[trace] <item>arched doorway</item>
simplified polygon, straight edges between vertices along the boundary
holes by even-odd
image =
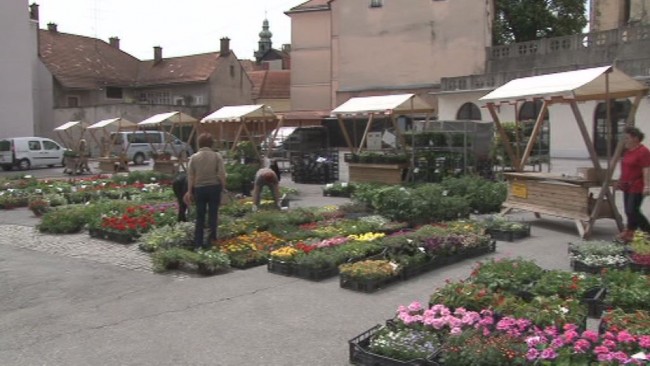
[[[608,157],[608,149],[607,106],[607,102],[600,102],[596,107],[594,117],[594,136],[593,134],[594,147],[599,157]],[[626,120],[631,108],[631,104],[629,100],[610,101],[611,125],[611,139],[609,147],[609,153],[613,154],[619,139],[619,135],[623,132]]]
[[[479,108],[473,103],[467,102],[460,107],[457,113],[456,120],[481,120],[481,112]]]

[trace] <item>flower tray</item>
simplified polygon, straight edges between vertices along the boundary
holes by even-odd
[[[581,272],[593,274],[600,274],[603,269],[623,269],[628,266],[596,266],[588,265],[578,260],[571,260],[571,268],[576,272]]]
[[[108,231],[101,229],[96,229],[92,228],[94,229],[89,229],[89,235],[94,238],[107,240],[121,244],[130,244],[135,242],[135,238],[131,234],[123,233],[119,233]]]
[[[385,356],[373,353],[367,350],[370,343],[371,339],[382,327],[381,325],[377,325],[372,328],[362,333],[349,341],[349,362],[356,365],[377,366],[438,366],[439,364],[430,359],[418,359],[407,361],[398,360]],[[432,358],[436,357],[432,354]]]
[[[443,267],[446,263],[442,257],[435,257],[426,262],[415,265],[402,268],[402,269],[399,275],[401,280],[407,280],[411,278],[415,277],[419,275],[433,270],[439,268]]]
[[[323,191],[323,196],[326,197],[337,197],[350,198],[351,196],[350,192],[346,192],[328,191]]]
[[[391,277],[380,279],[359,279],[351,278],[347,276],[341,275],[340,278],[340,287],[343,288],[359,292],[370,293],[374,292],[395,282],[400,279],[400,276],[398,275]]]
[[[270,259],[267,264],[267,271],[271,273],[287,276],[292,276],[294,272],[295,264],[292,262],[281,261]]]
[[[488,245],[467,249],[464,253],[466,257],[467,258],[471,258],[485,255],[496,252],[496,239],[492,239]]]
[[[233,268],[240,269],[247,269],[260,266],[267,264],[268,260],[267,258],[263,258],[256,261],[247,262],[243,264],[234,263],[236,264],[231,263],[231,267]]]
[[[313,281],[318,281],[329,278],[334,277],[339,274],[338,266],[327,268],[321,268],[317,269],[298,265],[295,266],[293,275],[296,277]]]
[[[223,268],[215,269],[209,267],[202,264],[198,264],[197,267],[197,273],[203,276],[210,276],[220,274],[227,272],[227,268]]]
[[[587,313],[588,317],[595,318],[600,318],[604,309],[604,305],[603,300],[607,294],[606,288],[600,287],[596,287],[586,290],[581,300],[587,307]]]
[[[485,230],[494,240],[511,242],[531,236],[530,235],[530,226],[531,225],[527,224],[525,230],[508,230],[490,229]]]
[[[628,266],[632,271],[639,272],[648,275],[650,275],[650,266],[633,262],[630,259],[630,264],[629,262]]]

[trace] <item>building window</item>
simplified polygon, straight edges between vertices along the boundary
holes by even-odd
[[[106,98],[109,99],[123,99],[123,89],[118,87],[106,87]]]
[[[148,91],[140,93],[140,101],[146,103],[152,104],[167,105],[172,105],[173,101],[172,96],[170,91]]]
[[[613,155],[620,137],[624,130],[625,126],[625,122],[629,114],[631,107],[629,100],[623,100],[619,101],[610,101],[610,107],[611,121],[610,128],[607,127],[607,102],[600,102],[596,107],[594,119],[594,130],[593,139],[594,147],[598,155],[602,157],[608,157],[608,153]],[[608,152],[608,140],[610,141]],[[611,130],[611,141],[609,137]]]
[[[473,103],[469,102],[462,105],[458,111],[456,119],[459,120],[481,120],[481,114],[480,109]]]
[[[383,1],[381,0],[371,0],[370,5],[370,7],[374,8],[381,7],[382,7],[383,3]]]
[[[79,96],[67,96],[66,99],[67,99],[66,103],[67,107],[74,108],[76,108],[80,106],[80,100]]]
[[[234,65],[230,65],[230,76],[234,78],[235,76],[235,67]]]
[[[534,127],[536,121],[543,104],[542,100],[537,100],[533,102],[530,101],[523,103],[519,111],[519,121],[521,125],[522,135],[525,136],[530,136]],[[530,155],[549,155],[550,151],[550,132],[549,113],[547,108],[543,121],[541,130],[536,141],[536,143]],[[522,152],[527,147],[523,146]]]

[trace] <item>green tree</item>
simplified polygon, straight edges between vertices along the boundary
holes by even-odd
[[[493,44],[499,45],[536,40],[542,38],[570,35],[582,32],[587,23],[585,0],[495,0],[495,19],[493,29]]]

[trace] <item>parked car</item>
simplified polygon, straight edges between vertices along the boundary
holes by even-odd
[[[184,153],[188,157],[193,154],[193,150],[190,145],[182,141],[177,137],[167,132],[157,131],[126,131],[111,134],[111,141],[114,141],[113,152],[117,154],[126,152],[127,159],[137,165],[141,165],[147,160],[151,158],[154,152],[161,153],[167,153],[178,158]]]
[[[32,167],[45,166],[52,167],[56,165],[65,165],[64,156],[65,148],[55,141],[47,138],[37,137],[16,137],[14,138],[6,138],[0,140],[0,164],[3,170],[8,171],[15,167],[21,170],[26,170]]]
[[[287,158],[291,152],[304,152],[321,150],[329,148],[329,138],[327,129],[322,126],[307,126],[303,127],[281,127],[272,131],[262,143],[261,146],[263,151],[266,151],[272,147],[271,157],[283,157]]]

